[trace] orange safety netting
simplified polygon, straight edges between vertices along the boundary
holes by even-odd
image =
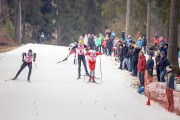
[[[160,105],[166,109],[171,112],[175,112],[178,115],[180,115],[180,91],[176,91],[166,87],[166,84],[158,82],[156,82],[155,78],[152,77],[148,75],[147,70],[145,73],[145,95],[152,100],[159,103]]]

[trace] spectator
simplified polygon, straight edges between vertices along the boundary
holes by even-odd
[[[154,61],[152,58],[152,56],[153,55],[149,54],[149,57],[146,63],[146,69],[148,73],[148,76],[149,74],[152,78],[153,77],[153,73]]]
[[[159,43],[158,35],[155,35],[154,38],[154,44],[156,48],[158,47]]]
[[[165,53],[163,50],[160,55],[161,55],[160,64],[160,80],[161,82],[165,82],[165,79],[164,79],[166,72],[166,67],[171,64],[169,62],[165,55]]]
[[[128,48],[128,57],[129,55],[128,68],[129,72],[132,72],[132,61],[133,53],[133,49],[134,49],[132,45],[132,42],[129,43],[131,43],[129,47]]]
[[[141,86],[139,87],[144,86],[144,79],[146,64],[146,59],[143,52],[141,50],[139,53],[138,63],[137,67],[138,65],[138,70],[139,78]]]
[[[103,37],[101,32],[99,35],[98,41],[99,51],[101,53],[102,41]]]
[[[125,33],[124,30],[121,34],[121,36],[124,42],[125,40]]]
[[[140,36],[139,39],[138,38],[137,43],[138,47],[142,48],[142,40]]]
[[[88,35],[86,33],[83,39],[84,40],[84,44],[87,45],[88,45]]]
[[[139,53],[141,49],[135,44],[135,40],[134,42],[133,40],[132,45],[134,47],[133,51],[132,62],[132,71],[131,75],[133,76],[137,76],[137,69],[138,59]]]
[[[157,51],[155,59],[156,67],[156,73],[158,82],[160,82],[160,62],[161,56],[160,55],[160,51]]]
[[[129,48],[130,42],[131,40],[132,42],[131,35],[128,35],[128,38],[126,40],[126,44]]]
[[[122,65],[122,69],[124,69],[128,67],[128,63],[129,59],[128,54],[128,46],[127,48],[125,41],[123,44],[122,51],[123,61]]]
[[[111,33],[111,37],[115,37],[116,35],[116,34],[113,30]]]
[[[105,38],[104,36],[103,43],[103,51],[106,56],[107,54],[107,42],[109,38],[108,39],[108,35],[107,34]]]
[[[159,47],[160,52],[164,51],[165,52],[165,56],[167,56],[168,44],[162,43],[160,45],[160,49]]]
[[[98,38],[96,34],[94,37],[95,45],[95,49],[97,53],[99,49]]]
[[[120,62],[120,65],[118,69],[122,69],[123,58],[122,49],[123,44],[122,46],[122,40],[119,45],[120,46],[118,54]]]
[[[113,44],[114,38],[112,36],[108,41],[107,45],[108,51],[108,55],[111,56],[112,54],[113,48]]]
[[[166,67],[167,73],[168,78],[167,76],[166,86],[171,89],[174,89],[174,81],[175,75],[172,71],[172,66],[170,65]]]

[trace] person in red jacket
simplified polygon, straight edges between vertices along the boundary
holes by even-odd
[[[88,58],[89,70],[90,68],[89,77],[89,81],[95,82],[95,78],[94,80],[95,76],[95,70],[96,62],[96,58],[99,54],[100,55],[102,54],[99,52],[95,52],[97,51],[93,50],[88,52],[85,54],[89,57],[86,58]]]
[[[146,64],[146,59],[143,52],[141,50],[139,54],[139,55],[137,69],[138,67],[139,78],[141,86],[144,86],[144,79]]]

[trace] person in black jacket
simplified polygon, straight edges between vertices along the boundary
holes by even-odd
[[[160,55],[160,51],[157,51],[155,59],[156,69],[156,73],[158,82],[160,82],[160,62],[161,56]]]
[[[128,68],[128,63],[129,59],[128,54],[128,46],[127,48],[125,41],[123,44],[122,51],[123,61],[122,65],[122,69],[125,69],[126,65]]]
[[[169,62],[165,55],[165,53],[163,50],[161,53],[160,66],[160,80],[161,82],[165,82],[165,77],[164,79],[166,72],[166,67],[171,64]]]
[[[151,77],[153,77],[153,73],[154,61],[152,58],[152,56],[153,55],[149,54],[149,57],[146,63],[146,69],[148,73]]]
[[[118,54],[120,62],[120,65],[118,69],[121,69],[122,71],[122,64],[123,60],[122,51],[122,40],[119,44],[119,49]]]
[[[132,71],[131,75],[133,76],[137,76],[137,68],[138,60],[139,52],[141,51],[141,47],[140,49],[136,44],[134,40],[132,43],[132,44],[134,48],[133,52],[132,61]]]
[[[133,51],[134,47],[133,49],[132,42],[128,48],[128,57],[129,55],[128,68],[129,72],[132,72],[132,63]]]

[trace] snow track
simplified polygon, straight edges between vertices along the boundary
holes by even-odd
[[[103,79],[103,83],[100,85],[87,84],[88,79],[84,80],[83,75],[80,80],[76,80],[77,76],[77,65],[73,65],[73,56],[63,63],[57,64],[57,62],[65,58],[68,53],[68,49],[65,47],[61,47],[48,45],[28,44],[5,54],[5,55],[0,61],[0,120],[179,120],[179,116],[168,112],[155,103],[151,102],[151,106],[146,106],[147,98],[136,93],[136,91],[129,86],[129,80],[127,80],[132,78],[124,71],[120,71],[114,63],[106,56],[101,56]],[[37,62],[36,60],[37,70],[33,64],[33,67],[31,79],[31,83],[27,83],[28,68],[25,68],[19,76],[17,81],[4,81],[13,77],[19,69],[21,64],[21,56],[22,52],[27,52],[30,48],[37,53]],[[96,77],[100,77],[100,69],[99,58],[97,57]],[[82,64],[82,76],[84,73],[84,69]],[[100,83],[100,80],[96,81]]]

